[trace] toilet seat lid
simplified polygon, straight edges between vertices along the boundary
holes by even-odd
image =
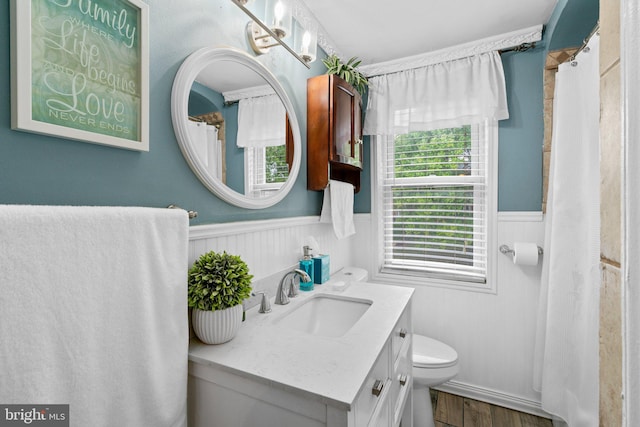
[[[448,345],[434,339],[420,335],[413,334],[413,366],[424,368],[442,368],[451,366],[457,363],[458,356],[456,351]]]

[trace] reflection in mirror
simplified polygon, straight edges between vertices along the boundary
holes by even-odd
[[[204,68],[196,78],[190,92],[188,109],[190,134],[204,162],[213,174],[230,188],[249,197],[265,197],[281,188],[289,176],[292,144],[287,138],[288,119],[283,103],[270,85],[258,74],[235,62],[221,60]]]
[[[273,75],[254,59],[242,52],[227,48],[202,48],[187,59],[177,74],[172,95],[172,116],[181,148],[194,171],[211,190],[225,200],[242,207],[259,208],[273,205],[283,198],[290,189],[297,175],[300,161],[300,137],[296,118],[286,94]],[[183,94],[176,86],[186,86]],[[184,113],[179,107],[186,107]]]
[[[214,177],[218,179],[222,182],[226,182],[226,165],[224,161],[225,155],[225,122],[222,114],[206,95],[201,94],[204,89],[198,87],[199,83],[194,83],[189,96],[189,110],[188,123],[189,135],[197,149],[201,158]]]

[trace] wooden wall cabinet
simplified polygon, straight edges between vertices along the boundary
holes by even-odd
[[[360,191],[360,177],[363,165],[362,120],[362,102],[360,94],[348,83],[338,76],[325,74],[308,79],[307,84],[307,189],[312,190],[322,190],[326,188],[330,179],[348,182],[354,185],[355,192]]]

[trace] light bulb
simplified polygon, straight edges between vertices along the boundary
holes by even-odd
[[[275,6],[274,9],[275,24],[278,25],[284,16],[285,10],[285,8],[282,2],[278,1]]]
[[[310,31],[305,31],[304,35],[303,35],[301,47],[303,55],[307,55],[309,52],[309,48],[311,40],[311,36],[309,32]]]
[[[287,14],[286,7],[284,2],[279,0],[276,3],[273,10],[273,25],[272,30],[276,35],[280,39],[285,37],[287,33],[286,23],[284,20]]]

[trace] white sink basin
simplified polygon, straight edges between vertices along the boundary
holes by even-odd
[[[310,334],[331,337],[340,337],[352,328],[372,304],[370,300],[326,294],[321,294],[310,297],[278,320],[279,325]]]

